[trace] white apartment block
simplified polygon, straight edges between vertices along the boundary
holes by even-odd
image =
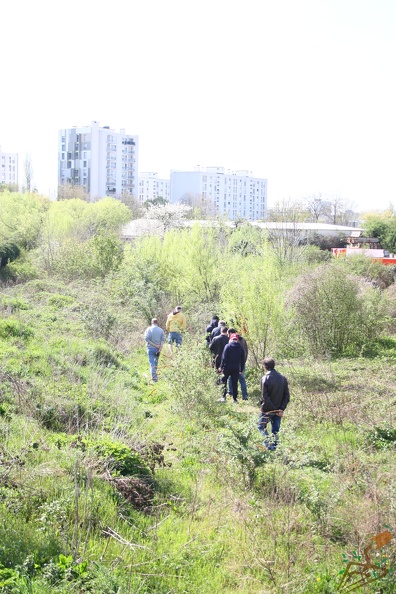
[[[0,184],[18,184],[18,154],[14,153],[6,153],[2,151],[0,146]]]
[[[212,202],[219,213],[226,214],[232,219],[242,217],[251,220],[265,219],[267,207],[267,180],[253,177],[250,171],[240,171],[230,172],[221,167],[209,167],[188,172],[171,171],[171,202],[180,202],[186,194],[199,195]]]
[[[91,201],[107,196],[117,197],[126,194],[137,198],[138,190],[138,136],[125,134],[125,128],[117,132],[108,126],[100,127],[98,122],[93,121],[90,126],[59,130],[58,155],[58,185],[69,184],[83,186],[88,193]]]
[[[170,200],[170,180],[158,178],[158,174],[154,172],[143,172],[139,174],[139,200],[142,204],[148,200],[153,200],[160,197],[169,202]]]

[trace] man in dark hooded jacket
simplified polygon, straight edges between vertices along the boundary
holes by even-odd
[[[239,374],[244,370],[245,356],[245,352],[239,342],[237,334],[232,334],[229,338],[229,343],[224,347],[220,368],[224,375],[223,381],[225,386],[223,396],[219,401],[225,402],[227,393],[227,383],[228,377],[231,377],[233,398],[234,402],[237,402],[238,388],[238,382]]]

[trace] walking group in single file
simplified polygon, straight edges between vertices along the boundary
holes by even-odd
[[[235,328],[227,326],[225,321],[214,315],[206,330],[206,341],[213,358],[212,364],[219,376],[218,383],[223,385],[222,394],[218,401],[226,403],[227,395],[231,396],[234,403],[238,403],[238,383],[241,388],[242,400],[247,401],[248,395],[245,374],[245,369],[248,356],[248,345],[244,337]],[[274,450],[277,446],[281,420],[290,398],[287,378],[275,370],[275,360],[271,357],[266,357],[263,361],[263,366],[266,373],[261,379],[261,389],[260,414],[258,424],[258,428],[264,437],[264,444],[267,449]],[[158,379],[157,370],[159,357],[166,340],[165,333],[159,325],[157,318],[153,318],[150,325],[144,333],[152,381],[157,383]],[[179,305],[168,315],[165,328],[168,333],[168,345],[171,355],[175,346],[178,348],[182,345],[183,335],[187,327],[186,318],[182,311],[182,306]],[[272,432],[267,431],[270,423]]]

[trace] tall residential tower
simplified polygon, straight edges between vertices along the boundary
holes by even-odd
[[[2,151],[0,146],[0,184],[11,184],[18,185],[18,154],[14,153],[6,153]]]
[[[107,196],[119,197],[123,194],[138,197],[138,137],[126,134],[124,128],[117,132],[108,126],[100,127],[98,122],[93,121],[90,126],[59,130],[58,155],[58,185],[69,184],[83,187],[89,196],[91,201]]]
[[[170,183],[169,179],[162,179],[158,178],[158,174],[155,172],[143,172],[139,174],[139,201],[142,203],[154,200],[158,198],[162,198],[169,203],[170,200]]]
[[[230,172],[221,167],[208,167],[204,169],[198,169],[190,172],[176,171],[171,171],[171,202],[180,202],[189,194],[199,196],[211,203],[217,212],[228,215],[232,220],[241,217],[251,220],[257,220],[265,218],[267,207],[267,179],[254,178],[249,170]]]

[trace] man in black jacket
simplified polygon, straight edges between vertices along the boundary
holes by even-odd
[[[226,345],[228,344],[229,340],[227,329],[227,327],[222,327],[220,335],[215,337],[210,344],[210,351],[212,352],[214,359],[213,364],[217,371],[220,368],[223,351]]]
[[[273,358],[267,357],[263,362],[267,374],[261,378],[261,413],[259,418],[258,429],[265,437],[264,445],[270,450],[275,450],[278,439],[278,433],[280,429],[281,419],[290,399],[290,397],[287,379],[275,370],[275,362]],[[267,431],[267,425],[270,421],[273,436],[269,435]]]
[[[224,390],[223,397],[218,400],[221,401],[226,402],[227,386],[227,379],[231,376],[233,400],[237,403],[238,387],[238,382],[239,374],[244,370],[245,356],[243,348],[239,343],[237,334],[230,334],[229,342],[225,347],[223,351],[220,367],[220,369],[224,374],[223,380],[225,385]]]

